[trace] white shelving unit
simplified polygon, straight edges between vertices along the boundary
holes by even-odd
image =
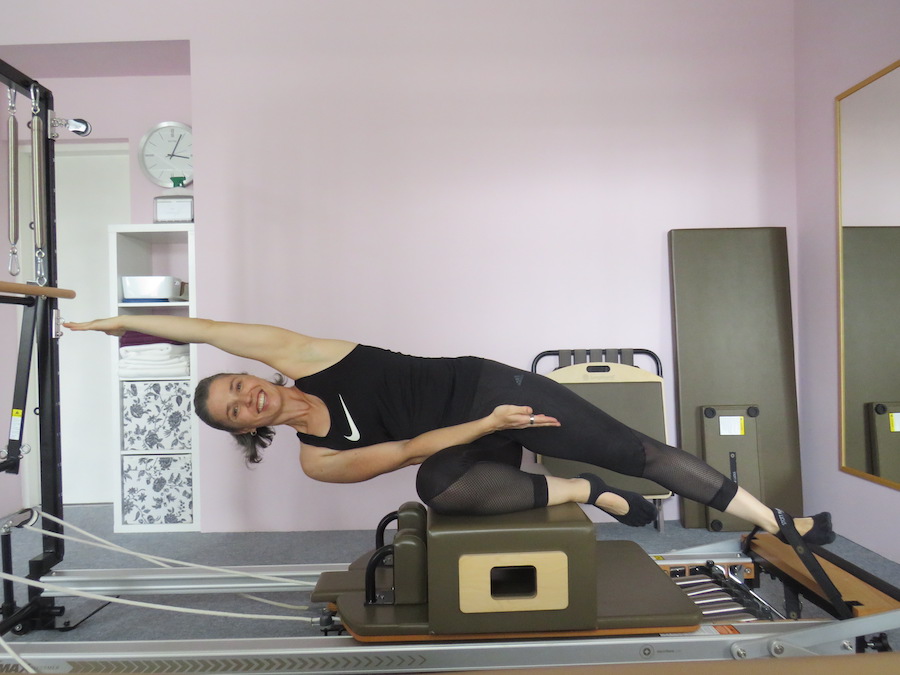
[[[189,345],[190,375],[175,377],[119,376],[119,341],[115,341],[111,352],[115,408],[112,418],[116,426],[114,437],[119,439],[118,482],[114,507],[116,532],[196,531],[200,529],[198,488],[198,422],[192,408],[193,392],[198,379],[196,372],[196,345]],[[141,225],[114,225],[109,227],[110,293],[111,315],[161,313],[196,317],[194,223]],[[161,302],[123,302],[121,276],[173,276],[188,283],[188,298],[183,301]]]

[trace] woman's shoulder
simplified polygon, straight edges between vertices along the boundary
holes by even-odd
[[[313,339],[304,349],[302,354],[298,354],[297,358],[285,375],[295,380],[310,376],[333,367],[350,355],[360,345],[356,343],[335,339]]]

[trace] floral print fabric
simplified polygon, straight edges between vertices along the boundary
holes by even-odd
[[[122,422],[121,525],[159,526],[161,530],[167,525],[193,524],[193,465],[191,451],[192,422],[191,418],[192,394],[189,380],[161,380],[157,381],[122,381]]]
[[[146,456],[138,455],[125,455],[122,459],[122,525],[160,525],[193,523],[192,461],[190,455]]]
[[[191,394],[188,381],[127,381],[122,383],[122,426],[123,452],[189,452],[191,448]]]

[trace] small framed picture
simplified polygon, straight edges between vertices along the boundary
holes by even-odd
[[[154,198],[154,222],[159,223],[170,223],[193,222],[194,218],[193,203],[193,197],[190,195],[178,195],[176,196],[163,196]]]

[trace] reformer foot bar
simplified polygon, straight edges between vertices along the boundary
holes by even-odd
[[[478,586],[479,571],[455,563],[468,555],[488,555],[506,571],[518,567],[505,558],[511,547],[525,553],[520,562],[545,565],[538,554],[565,539],[562,551],[580,557],[580,544],[569,541],[580,523],[570,523],[570,513],[541,514],[539,509],[513,518],[465,520],[429,518],[430,545],[442,538],[424,591],[439,604],[432,614],[450,614],[449,624],[422,636],[404,635],[370,636],[357,634],[369,618],[378,624],[378,613],[397,611],[388,598],[416,605],[415,588],[422,581],[409,571],[420,563],[407,540],[421,518],[420,506],[403,505],[398,513],[390,566],[377,566],[375,598],[368,598],[366,569],[384,547],[384,530],[376,532],[376,551],[348,565],[255,567],[251,569],[286,578],[283,585],[276,580],[232,583],[226,575],[169,570],[132,570],[136,580],[127,580],[129,573],[110,571],[56,571],[46,579],[61,585],[118,594],[297,590],[290,580],[319,578],[312,599],[327,602],[336,598],[337,619],[356,635],[265,639],[51,643],[13,642],[16,652],[40,672],[195,673],[234,672],[295,673],[310,671],[344,673],[409,673],[500,668],[572,667],[582,665],[699,661],[737,661],[821,655],[851,655],[877,646],[877,638],[867,642],[866,637],[900,627],[900,590],[882,584],[876,589],[851,566],[823,561],[856,616],[846,620],[784,620],[766,613],[765,601],[738,604],[735,585],[753,588],[761,570],[791,575],[812,595],[819,592],[797,567],[791,547],[766,534],[754,539],[745,553],[740,539],[648,557],[639,564],[626,550],[632,542],[593,542],[601,557],[600,572],[612,578],[598,582],[598,605],[620,603],[634,592],[620,589],[629,578],[632,585],[669,582],[695,603],[698,610],[683,612],[685,619],[700,626],[652,626],[657,617],[645,617],[637,624],[629,620],[618,633],[582,635],[562,629],[555,620],[526,629],[509,630],[514,610],[496,612],[480,625],[458,612],[459,598],[441,598],[441,592],[451,587]],[[533,602],[526,578],[512,574],[513,586],[499,591],[516,601]],[[409,629],[409,613],[402,607],[388,622],[387,630]],[[474,600],[496,601],[494,590],[476,591]],[[470,627],[479,634],[460,635],[453,632]],[[580,584],[569,591],[582,596],[587,589]],[[527,605],[521,614],[543,611]],[[645,569],[649,561],[656,562],[657,571]],[[584,561],[571,560],[574,569]]]

